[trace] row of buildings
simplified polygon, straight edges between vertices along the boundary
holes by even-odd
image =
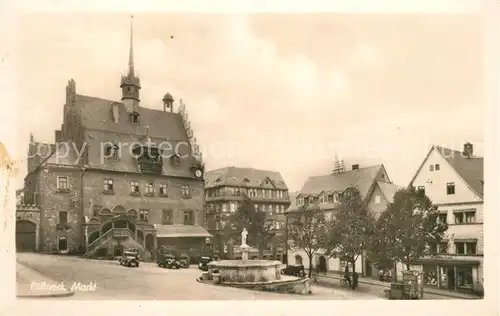
[[[219,254],[238,252],[223,237],[221,230],[231,213],[236,212],[245,195],[253,201],[255,208],[265,213],[278,237],[264,252],[264,258],[308,265],[307,256],[299,251],[287,251],[283,237],[286,231],[286,212],[295,210],[306,202],[317,203],[326,213],[334,210],[339,192],[356,185],[367,205],[375,212],[382,212],[400,187],[393,183],[383,165],[361,167],[355,164],[348,171],[341,167],[326,175],[309,177],[299,192],[292,194],[279,172],[233,167],[228,167],[207,172],[188,117],[186,107],[181,101],[174,106],[174,98],[168,93],[163,96],[163,111],[143,107],[140,101],[141,80],[135,72],[131,37],[128,70],[120,79],[121,102],[77,94],[75,80],[70,80],[66,87],[65,103],[62,109],[63,123],[55,133],[55,144],[44,144],[30,138],[26,178],[23,189],[19,190],[16,214],[16,246],[18,251],[59,252],[83,252],[90,256],[116,256],[127,248],[137,248],[146,259],[161,246],[176,248],[194,254],[208,244]],[[414,263],[414,267],[425,271],[427,284],[452,289],[473,289],[483,279],[483,159],[473,156],[470,143],[464,153],[434,146],[417,170],[410,184],[424,190],[442,213],[440,219],[449,223],[447,242],[435,246],[435,255]],[[312,263],[326,270],[343,270],[345,263],[338,259],[326,258],[320,251]],[[356,270],[367,276],[377,277],[378,268],[362,255],[356,263]]]
[[[415,174],[409,185],[424,191],[439,211],[439,220],[448,224],[447,236],[440,245],[430,245],[433,254],[412,263],[410,268],[423,271],[425,285],[453,290],[480,291],[483,283],[483,270],[484,244],[483,221],[484,216],[483,207],[484,180],[483,175],[483,157],[473,156],[473,144],[465,143],[463,151],[436,146],[432,147],[419,167],[417,166]],[[349,171],[342,170],[323,176],[309,178],[292,201],[289,211],[297,210],[307,198],[309,203],[315,203],[326,212],[332,212],[337,201],[336,194],[342,193],[347,188],[355,186],[359,188],[362,197],[370,209],[376,213],[384,211],[396,192],[400,187],[392,183],[383,165],[360,168],[355,164]],[[343,271],[346,264],[339,259],[326,258],[323,251],[318,251],[313,261],[313,266],[324,270]],[[356,271],[361,271],[363,276],[378,277],[378,267],[363,255],[356,261]],[[306,254],[302,251],[289,251],[288,262],[302,264],[309,268]],[[396,273],[401,274],[403,266],[398,263]]]

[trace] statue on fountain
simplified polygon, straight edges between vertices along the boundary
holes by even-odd
[[[247,243],[247,239],[248,231],[244,228],[241,234],[241,246],[246,247],[244,246],[248,246]]]
[[[240,249],[243,263],[244,261],[245,263],[248,259],[249,246],[247,244],[247,239],[248,231],[244,228],[241,234],[241,244]]]

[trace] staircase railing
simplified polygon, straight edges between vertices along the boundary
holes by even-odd
[[[87,250],[87,256],[93,252],[101,245],[106,242],[110,239],[114,237],[129,237],[137,243],[140,248],[144,250],[143,240],[128,228],[112,228],[88,245]]]
[[[89,253],[93,251],[100,245],[111,238],[112,236],[112,229],[110,229],[98,238],[88,245],[87,250],[88,248],[87,253]]]

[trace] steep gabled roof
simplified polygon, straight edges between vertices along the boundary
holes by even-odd
[[[260,187],[268,178],[277,189],[287,190],[288,189],[280,173],[275,171],[262,170],[251,168],[241,168],[233,166],[212,170],[205,173],[205,187],[208,188],[216,186],[235,186]]]
[[[377,176],[383,167],[383,165],[377,165],[335,174],[331,174],[320,176],[314,176],[309,178],[305,183],[300,193],[311,195],[315,195],[323,191],[343,191],[350,187],[357,187],[362,197],[365,198]]]
[[[147,135],[152,138],[157,138],[167,140],[188,142],[188,138],[186,133],[181,115],[178,113],[171,113],[160,110],[143,107],[138,107],[139,119],[139,124],[132,124],[128,114],[123,103],[105,99],[77,94],[76,105],[80,110],[83,125],[88,129],[101,130],[117,133],[145,135],[147,130]],[[117,104],[118,110],[119,123],[114,123],[112,114],[112,104]]]
[[[395,194],[398,190],[403,189],[403,187],[392,183],[388,183],[379,181],[376,181],[377,184],[381,190],[384,196],[389,202],[393,202],[393,198]]]
[[[375,165],[367,167],[340,173],[337,173],[320,176],[315,176],[308,178],[300,192],[299,191],[296,197],[291,199],[291,204],[287,211],[290,212],[297,210],[296,199],[297,196],[316,196],[322,192],[344,192],[347,188],[355,187],[359,190],[362,198],[365,199],[370,195],[373,190],[377,177],[381,172],[385,172],[385,169],[383,165]],[[325,210],[333,209],[336,205],[335,203],[320,203],[319,205],[320,209]]]
[[[429,152],[421,164],[410,183],[412,186],[415,179],[420,172],[433,150],[436,150],[449,164],[475,193],[482,197],[484,193],[483,180],[484,182],[484,161],[483,157],[473,156],[469,158],[465,157],[461,151],[451,149],[440,146],[433,145]]]

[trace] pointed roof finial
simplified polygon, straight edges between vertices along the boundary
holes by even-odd
[[[132,15],[131,14],[130,31],[130,39],[129,64],[128,75],[130,76],[134,76],[134,68],[133,49],[133,20],[134,16]]]

